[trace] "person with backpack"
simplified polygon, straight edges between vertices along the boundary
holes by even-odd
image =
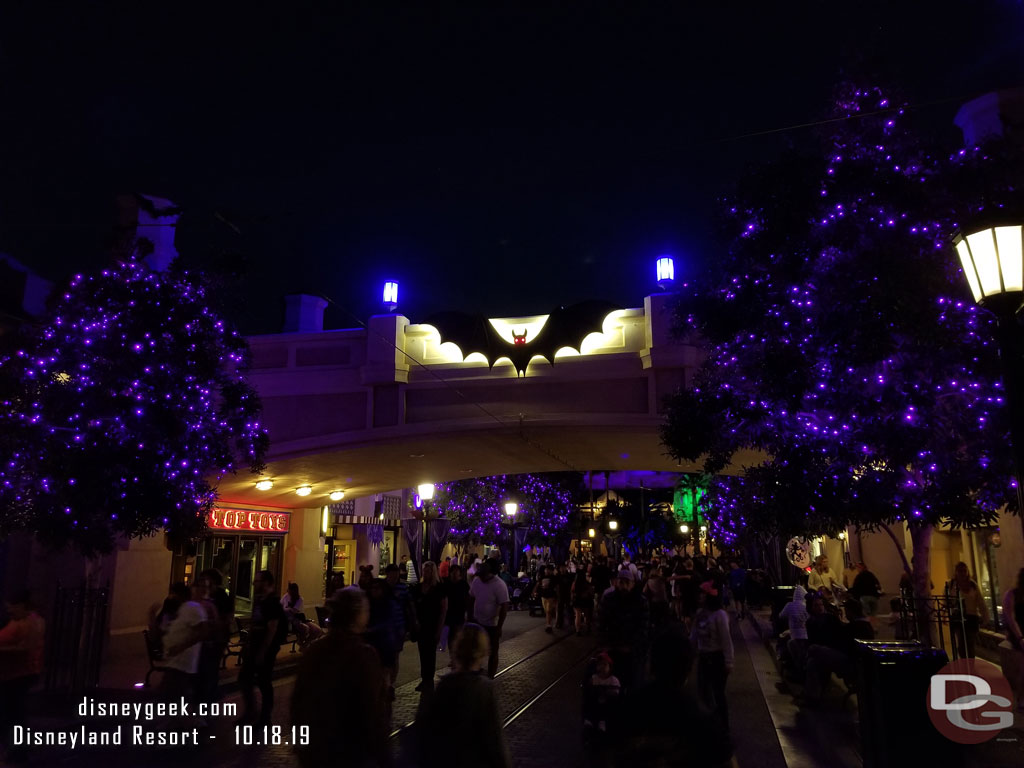
[[[277,654],[288,632],[288,623],[279,598],[275,591],[275,579],[271,570],[258,571],[254,580],[254,600],[249,635],[241,657],[242,665],[238,680],[243,695],[244,709],[240,724],[254,723],[258,726],[270,725],[274,699],[272,676]],[[255,687],[259,688],[261,696],[260,709],[257,717]]]

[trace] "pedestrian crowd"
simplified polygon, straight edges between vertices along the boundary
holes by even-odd
[[[310,746],[298,750],[304,766],[328,765],[338,756],[320,746],[325,741],[345,750],[347,765],[387,765],[387,735],[403,643],[416,643],[419,659],[421,701],[414,731],[415,764],[426,766],[510,765],[492,680],[496,675],[503,627],[510,611],[536,605],[546,631],[595,636],[599,649],[586,667],[581,722],[587,743],[609,765],[729,764],[732,754],[725,691],[735,657],[726,602],[733,604],[738,615],[744,615],[750,577],[738,560],[721,569],[714,559],[668,556],[638,565],[627,555],[617,562],[605,556],[576,558],[560,563],[530,557],[515,576],[499,558],[468,557],[423,562],[412,585],[405,564],[388,565],[382,579],[362,578],[360,586],[339,589],[326,601],[330,616],[326,638],[313,643],[302,660],[291,705],[293,723],[310,725]],[[653,701],[689,714],[684,725],[669,718],[632,716],[633,710],[648,712]],[[436,652],[448,648],[452,668],[438,677]],[[693,666],[696,670],[698,695],[693,698],[682,688]],[[361,705],[359,716],[350,715],[355,701]]]
[[[303,651],[290,704],[291,723],[308,728],[308,742],[296,746],[301,765],[308,767],[343,764],[368,767],[390,765],[388,738],[402,649],[406,641],[417,645],[421,699],[412,741],[417,766],[511,766],[494,687],[503,628],[510,611],[537,608],[546,632],[593,636],[597,645],[581,679],[583,702],[580,723],[593,765],[638,767],[660,765],[730,765],[733,759],[727,689],[735,661],[732,620],[769,600],[772,588],[763,573],[746,569],[738,556],[721,565],[713,558],[666,553],[638,564],[629,557],[584,556],[557,563],[533,556],[514,575],[500,559],[471,555],[415,565],[391,564],[379,578],[363,568],[357,586],[333,578],[319,624],[308,621],[298,586],[291,583],[280,597],[271,571],[260,571],[254,576],[251,615],[240,651],[239,685],[244,704],[240,725],[270,726],[274,703],[273,668],[281,646],[291,634]],[[840,580],[823,556],[794,588],[792,600],[777,612],[780,658],[790,674],[804,682],[801,704],[819,703],[834,675],[853,687],[855,641],[874,638],[881,584],[862,562],[848,569]],[[163,653],[163,695],[198,703],[217,701],[220,666],[233,640],[234,602],[216,569],[200,573],[191,585],[175,584],[149,626]],[[43,622],[25,594],[7,602],[8,623],[0,629],[0,719],[5,740],[13,724],[24,720],[27,694],[42,672]],[[1004,671],[1024,705],[1024,569],[1001,606],[1007,626]],[[979,588],[961,562],[947,588],[974,633],[986,615]],[[437,652],[448,649],[451,667],[438,675]],[[966,632],[959,641],[964,655],[974,655],[972,634]],[[6,751],[10,763],[24,758],[17,750]],[[696,694],[685,686],[695,670]]]

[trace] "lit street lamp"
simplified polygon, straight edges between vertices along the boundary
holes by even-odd
[[[1014,455],[1018,514],[1024,513],[1024,491],[1021,480],[1024,466],[1024,413],[1021,401],[1021,390],[1024,385],[1024,352],[1017,317],[1024,302],[1024,228],[1019,225],[989,227],[969,234],[958,234],[953,241],[975,301],[996,315],[1005,393],[1009,410],[1012,450]]]
[[[429,521],[438,517],[437,513],[432,510],[430,503],[434,497],[435,487],[433,483],[418,484],[417,491],[419,498],[422,503],[421,517],[423,526],[423,553],[420,565],[420,570],[422,570],[422,563],[429,560]]]
[[[504,509],[507,521],[507,526],[509,533],[508,564],[513,575],[518,574],[518,553],[515,540],[515,517],[518,512],[518,504],[512,500],[504,503]]]

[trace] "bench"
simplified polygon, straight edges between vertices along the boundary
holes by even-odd
[[[151,637],[149,629],[142,630],[149,664],[149,669],[145,676],[144,687],[150,687],[150,677],[152,673],[157,671],[164,672],[170,668],[160,663],[164,661],[162,644],[158,638]]]
[[[236,660],[236,666],[240,666],[242,657],[250,632],[249,622],[236,617],[235,621],[237,629],[237,640],[232,636],[227,645],[221,663],[221,670],[226,668],[228,658],[234,656]],[[289,629],[283,644],[291,643],[291,653],[296,653],[299,637]]]

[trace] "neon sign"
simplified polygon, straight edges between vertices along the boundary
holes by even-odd
[[[287,513],[281,513],[260,511],[223,509],[215,508],[209,514],[207,519],[208,527],[213,530],[236,531],[253,531],[273,533],[288,533],[291,516]]]

